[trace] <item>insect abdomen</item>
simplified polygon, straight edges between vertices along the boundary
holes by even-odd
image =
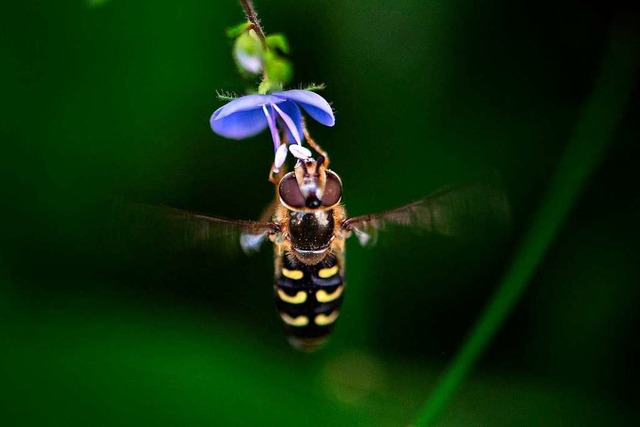
[[[323,345],[335,324],[343,297],[344,285],[341,266],[333,255],[329,255],[319,263],[315,265],[307,265],[286,254],[282,258],[282,267],[275,281],[275,297],[277,310],[284,324],[285,331],[290,342],[295,348],[305,351],[313,351]]]

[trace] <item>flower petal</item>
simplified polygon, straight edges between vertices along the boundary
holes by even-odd
[[[220,114],[216,115],[220,110],[216,111],[211,118],[210,123],[213,131],[218,134],[225,137],[235,139],[243,139],[254,135],[264,130],[267,125],[267,121],[262,110],[259,108],[254,110],[240,111],[220,118]]]
[[[240,112],[252,110],[259,110],[263,105],[276,103],[278,102],[282,102],[281,98],[276,97],[272,95],[252,94],[253,95],[248,95],[237,98],[229,102],[215,111],[211,118],[212,121],[222,119],[230,115]]]
[[[273,94],[275,96],[290,100],[300,105],[313,119],[326,126],[333,126],[335,123],[335,119],[332,108],[324,98],[314,92],[306,90],[301,90],[295,89]]]
[[[297,105],[289,101],[285,101],[277,105],[273,104],[272,106],[285,124],[285,129],[287,132],[288,142],[300,144],[303,136],[302,115]]]

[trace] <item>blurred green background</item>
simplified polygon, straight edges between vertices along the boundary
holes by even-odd
[[[554,188],[554,176],[584,112],[612,40],[623,53],[607,79],[628,81],[622,90],[600,99],[604,124],[587,123],[598,132],[576,142],[588,151],[591,137],[606,141],[606,149],[593,153],[588,180],[514,310],[477,365],[436,421],[439,426],[632,425],[639,422],[636,365],[639,356],[640,208],[637,197],[638,85],[632,83],[634,57],[626,65],[624,52],[637,52],[637,16],[613,3],[565,1],[521,4],[505,1],[256,1],[266,32],[285,32],[291,43],[296,83],[325,82],[338,119],[334,129],[311,124],[312,135],[332,155],[332,167],[344,179],[344,200],[351,215],[373,212],[408,202],[442,187],[497,172],[502,178],[514,213],[511,236],[465,241],[400,232],[383,234],[372,251],[349,241],[347,268],[348,292],[338,325],[327,348],[313,355],[297,353],[288,346],[272,304],[272,250],[251,257],[218,255],[214,248],[174,249],[161,232],[128,244],[118,243],[108,203],[116,197],[245,219],[256,218],[273,195],[266,174],[273,154],[267,133],[246,141],[227,141],[213,134],[207,120],[218,106],[215,90],[243,91],[223,30],[243,20],[236,1],[106,1],[14,2],[4,7],[0,51],[3,100],[0,166],[3,225],[0,250],[0,385],[0,416],[4,425],[279,425],[400,426],[412,422],[500,282],[547,192]]]

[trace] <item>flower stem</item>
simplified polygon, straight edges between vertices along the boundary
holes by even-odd
[[[246,17],[251,24],[252,28],[260,39],[263,47],[265,51],[269,50],[266,39],[265,33],[261,25],[259,20],[252,0],[239,0],[239,1],[245,12]],[[263,64],[262,70],[263,72],[263,83],[267,82],[266,83],[267,87],[269,84],[269,78],[267,70],[265,65]],[[265,91],[266,94],[269,91]]]
[[[266,38],[265,34],[260,24],[255,8],[254,8],[252,0],[239,0],[239,1],[245,12],[247,18],[249,22],[251,22],[253,29],[261,40],[265,49],[267,49]]]

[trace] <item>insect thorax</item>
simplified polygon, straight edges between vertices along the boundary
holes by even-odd
[[[334,220],[333,209],[325,210],[311,212],[289,211],[289,232],[292,245],[298,250],[307,251],[315,251],[325,249],[329,246],[333,236],[335,227]]]

